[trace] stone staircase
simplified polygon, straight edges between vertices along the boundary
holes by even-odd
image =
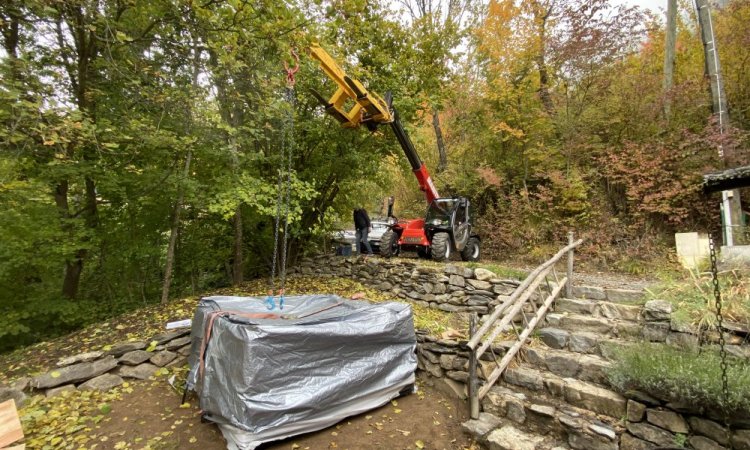
[[[617,348],[642,339],[649,339],[642,305],[637,304],[644,293],[632,291],[619,291],[623,295],[606,297],[603,290],[589,287],[575,290],[582,298],[560,298],[511,367],[504,372],[503,376],[482,401],[482,412],[479,419],[466,422],[463,428],[491,450],[559,450],[563,449],[608,450],[654,448],[653,444],[625,434],[624,419],[628,412],[628,399],[608,387],[606,372],[613,354]],[[479,361],[485,373],[489,373],[494,363],[490,361]],[[500,342],[494,349],[496,355],[513,343]]]

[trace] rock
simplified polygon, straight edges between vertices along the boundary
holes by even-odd
[[[618,446],[617,442],[613,442],[606,438],[591,435],[578,431],[573,431],[568,434],[568,443],[571,448],[578,450],[618,450]]]
[[[641,337],[642,333],[642,323],[638,322],[620,321],[617,325],[614,332],[617,336],[624,337],[630,337],[637,338]]]
[[[425,371],[427,372],[434,377],[438,378],[442,378],[443,376],[443,371],[441,367],[437,364],[430,363],[429,361],[423,361],[423,363],[425,367]]]
[[[534,390],[540,390],[544,389],[543,379],[537,371],[532,370],[521,367],[514,368],[510,368],[505,370],[503,377],[508,383]]]
[[[151,357],[149,361],[155,365],[159,367],[163,367],[172,361],[178,356],[175,352],[165,351],[160,352],[155,354]]]
[[[593,333],[580,332],[582,333],[575,333],[571,334],[568,343],[568,350],[579,353],[592,353],[596,350],[596,346],[599,339],[599,336]]]
[[[576,354],[568,354],[560,352],[553,354],[548,354],[545,360],[546,366],[550,372],[562,377],[571,377],[576,375],[580,369],[579,356]]]
[[[542,442],[544,438],[540,436],[532,435],[523,432],[510,425],[507,425],[493,431],[487,436],[487,442],[490,450],[536,450],[538,445]]]
[[[750,430],[738,430],[733,432],[732,438],[731,442],[734,450],[750,450]]]
[[[548,417],[555,417],[556,408],[552,406],[537,404],[532,404],[529,408],[529,410],[537,414]]]
[[[573,286],[573,295],[577,298],[581,298],[597,300],[606,300],[606,295],[604,289],[599,287],[587,286]]]
[[[693,415],[703,415],[703,407],[694,403],[680,402],[670,402],[666,404],[666,408],[675,411],[679,413]]]
[[[499,386],[495,386],[489,390],[485,397],[482,400],[482,407],[484,411],[500,417],[503,417],[507,415],[507,404],[509,399],[522,402],[526,399],[523,394],[514,392],[506,388]]]
[[[451,354],[441,354],[439,359],[439,363],[442,368],[448,370],[452,370],[453,368],[453,361],[455,360],[456,356]]]
[[[469,380],[469,373],[464,371],[456,371],[450,370],[445,372],[446,377],[454,380],[460,382],[467,384]]]
[[[524,404],[522,400],[514,397],[509,397],[506,401],[506,406],[507,410],[506,417],[511,420],[520,424],[524,423],[526,419],[525,409]]]
[[[460,306],[448,304],[438,304],[436,308],[443,311],[450,312],[457,312],[461,310],[462,309]]]
[[[639,290],[615,289],[605,289],[606,299],[611,302],[620,303],[630,303],[642,300],[645,294],[643,291]]]
[[[127,342],[116,344],[109,350],[104,355],[110,355],[118,357],[128,352],[145,349],[147,346],[146,342],[140,341],[133,342]]]
[[[89,362],[97,359],[105,354],[101,351],[94,351],[63,358],[57,361],[56,366],[61,367],[67,366],[81,362]]]
[[[610,427],[600,423],[593,423],[588,426],[588,429],[594,433],[607,438],[612,441],[615,441],[617,437],[615,430]]]
[[[693,334],[687,333],[683,333],[670,331],[666,338],[666,342],[668,345],[678,347],[684,349],[697,349],[699,345],[699,341],[698,336]]]
[[[750,360],[750,347],[742,345],[726,345],[725,348],[727,354],[736,358],[747,361]]]
[[[620,446],[620,450],[650,450],[654,449],[654,445],[648,442],[641,439],[637,438],[632,435],[628,433],[624,433],[621,435]]]
[[[138,365],[147,361],[155,354],[144,350],[135,350],[125,354],[120,357],[118,361],[122,364],[129,365],[133,366]]]
[[[650,342],[666,342],[667,337],[669,333],[669,324],[665,322],[648,322],[643,325],[642,334],[644,339]]]
[[[651,423],[674,433],[688,434],[688,426],[684,419],[678,414],[671,411],[665,410],[647,409],[647,421]]]
[[[721,425],[713,421],[697,417],[689,417],[688,422],[693,434],[697,434],[708,437],[721,444],[726,445],[729,441],[727,430]]]
[[[555,311],[559,313],[565,313],[565,312],[577,314],[586,314],[590,315],[593,314],[596,307],[596,303],[589,300],[560,298],[555,302]]]
[[[53,397],[61,394],[65,392],[73,391],[77,390],[76,389],[74,384],[68,384],[66,385],[57,387],[45,390],[45,396],[48,397]]]
[[[119,375],[124,378],[132,378],[144,380],[149,378],[154,375],[159,368],[149,363],[144,363],[137,366],[120,366],[118,370]]]
[[[437,283],[433,285],[433,294],[437,294],[438,295],[446,293],[446,285],[442,283]]]
[[[460,275],[467,279],[474,278],[474,273],[475,273],[474,269],[465,267],[463,267],[458,271],[458,275]]]
[[[185,337],[178,338],[166,343],[165,348],[167,350],[173,351],[174,350],[189,344],[191,343],[191,339],[190,336],[183,336]]]
[[[179,367],[187,365],[188,361],[187,357],[180,355],[172,361],[165,366],[166,367]]]
[[[66,384],[75,383],[95,377],[109,371],[117,366],[117,362],[113,356],[108,356],[104,358],[93,362],[86,362],[60,368],[34,378],[31,383],[32,388],[41,389],[52,388]]]
[[[570,337],[570,333],[564,330],[553,328],[548,327],[540,330],[539,336],[544,343],[548,346],[555,349],[561,349],[566,348],[568,341]]]
[[[480,440],[487,434],[494,429],[500,426],[502,422],[502,420],[496,416],[488,413],[482,412],[477,419],[470,420],[462,424],[462,427],[465,432],[473,436],[478,440]]]
[[[673,434],[660,428],[644,423],[626,423],[626,427],[630,433],[642,439],[664,447],[671,447],[674,443],[674,438]]]
[[[570,378],[566,378],[565,381],[564,393],[565,399],[574,406],[585,408],[598,413],[607,415],[611,417],[618,418],[625,416],[626,410],[626,399],[617,393]]]
[[[602,316],[612,319],[619,319],[631,321],[639,321],[641,314],[641,308],[637,306],[624,305],[616,304],[617,303],[602,302],[599,306],[599,310]]]
[[[32,379],[29,377],[22,377],[17,379],[8,386],[9,387],[15,389],[15,390],[24,391],[29,387]]]
[[[556,378],[545,378],[543,381],[545,388],[552,396],[557,397],[564,397],[564,389],[565,385],[562,380]]]
[[[189,356],[191,351],[191,345],[187,345],[183,347],[182,347],[177,350],[178,354],[182,355],[183,356]]]
[[[157,345],[161,345],[173,340],[190,334],[191,330],[189,327],[184,329],[180,329],[173,331],[160,334],[155,336],[151,338],[151,341],[156,341]]]
[[[418,355],[424,358],[433,364],[439,364],[440,360],[439,356],[434,353],[431,352],[423,349],[424,348],[420,348],[418,352]]]
[[[0,403],[13,399],[17,408],[20,409],[25,402],[27,397],[22,390],[17,389],[9,387],[0,387]]]
[[[720,445],[714,441],[705,437],[701,436],[692,436],[689,440],[691,447],[696,450],[726,450],[726,447]]]
[[[638,422],[642,421],[646,410],[646,406],[633,400],[627,400],[627,420],[631,422]]]
[[[561,424],[570,429],[575,430],[579,430],[583,428],[583,423],[580,419],[570,416],[566,414],[562,414],[557,417]]]
[[[584,316],[562,316],[561,323],[566,329],[582,331],[586,331],[599,334],[607,334],[613,329],[614,324],[607,319]]]
[[[580,370],[577,378],[583,381],[589,381],[601,384],[608,384],[607,370],[611,367],[611,363],[599,357],[591,355],[582,355],[578,361],[580,365]]]
[[[482,268],[476,268],[474,271],[474,275],[477,280],[482,281],[489,281],[495,278],[496,278],[496,274],[493,272],[489,270]]]
[[[672,310],[672,306],[670,302],[662,300],[650,300],[644,306],[643,314],[646,321],[670,321]]]
[[[120,376],[112,374],[104,374],[97,377],[91,379],[82,384],[77,388],[80,390],[92,390],[107,391],[117,386],[121,385],[124,381]]]
[[[465,280],[462,276],[456,275],[451,275],[449,279],[449,284],[454,286],[463,287],[467,284]]]
[[[493,286],[491,282],[472,279],[467,279],[466,282],[470,285],[476,289],[481,290],[491,290]]]
[[[466,400],[468,397],[468,389],[466,384],[447,378],[443,378],[437,382],[437,386],[444,386],[444,390],[449,394],[453,394],[461,400]]]
[[[645,404],[651,406],[657,406],[662,405],[660,401],[654,397],[644,392],[639,391],[635,390],[629,390],[625,392],[625,396],[629,398]]]

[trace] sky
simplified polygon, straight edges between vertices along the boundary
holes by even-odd
[[[612,3],[617,5],[621,4],[630,5],[635,5],[640,7],[646,9],[650,10],[656,13],[660,13],[661,11],[666,9],[667,4],[667,0],[613,0]]]

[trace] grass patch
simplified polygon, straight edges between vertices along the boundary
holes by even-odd
[[[492,263],[491,264],[485,263],[481,263],[472,262],[465,264],[470,268],[483,268],[489,270],[493,272],[500,278],[508,278],[518,280],[522,280],[526,278],[528,274],[528,272],[521,270],[500,265]]]
[[[746,416],[750,411],[750,363],[733,359],[728,360],[729,397],[725,400],[722,390],[720,359],[718,353],[705,349],[699,354],[674,348],[663,344],[653,344],[644,343],[618,349],[615,353],[615,363],[608,371],[608,377],[612,385],[623,393],[632,390],[644,391],[658,398],[688,403],[730,413],[742,413]]]
[[[691,325],[702,328],[712,327],[716,325],[716,305],[713,288],[711,272],[699,272],[687,271],[683,276],[666,280],[654,287],[647,290],[649,297],[669,301],[673,306],[673,319],[679,323]],[[724,318],[736,322],[750,325],[750,279],[738,269],[719,273],[719,279],[722,301],[722,311]]]

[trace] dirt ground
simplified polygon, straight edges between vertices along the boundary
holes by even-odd
[[[467,419],[467,407],[465,402],[446,395],[420,380],[417,393],[401,397],[373,411],[346,419],[334,426],[315,432],[265,444],[260,448],[264,450],[369,449],[417,449],[458,450],[479,448],[461,429],[461,423]],[[180,406],[181,397],[161,377],[156,380],[132,383],[133,393],[123,394],[121,399],[109,403],[111,410],[89,435],[88,448],[105,449],[194,449],[217,450],[226,449],[226,443],[217,427],[211,423],[202,422],[195,397],[189,399],[190,407]]]

